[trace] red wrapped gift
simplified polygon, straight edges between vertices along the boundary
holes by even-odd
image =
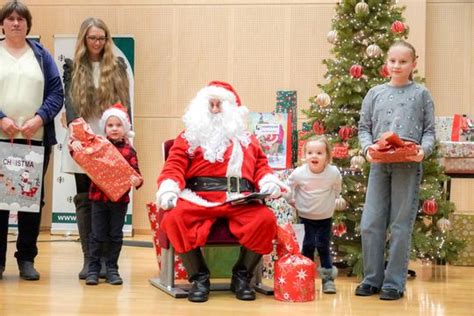
[[[156,256],[159,269],[161,269],[161,254],[160,239],[161,235],[159,229],[159,224],[161,221],[161,213],[157,208],[155,203],[151,202],[146,205],[149,219],[153,235],[153,239],[154,247],[156,252]],[[175,279],[177,280],[184,279],[188,279],[187,274],[185,269],[180,258],[176,255],[174,259],[175,271]]]
[[[142,178],[129,164],[112,143],[102,136],[94,134],[86,122],[82,119],[78,119],[70,123],[72,130],[71,138],[81,141],[84,148],[82,151],[73,153],[72,157],[98,187],[109,197],[111,201],[117,201],[131,188],[130,177],[133,175],[139,178]]]
[[[384,163],[409,162],[416,161],[416,156],[418,152],[417,146],[415,143],[407,141],[402,141],[396,133],[392,132],[384,132],[380,138],[374,146],[370,147],[368,151],[371,157],[373,162]]]
[[[299,254],[299,247],[296,236],[291,223],[288,223],[284,225],[279,225],[277,228],[277,254],[278,258],[282,258],[285,254]]]
[[[274,296],[276,300],[291,302],[303,302],[315,300],[315,263],[309,259],[300,254],[286,254],[278,260],[275,264],[274,289]]]

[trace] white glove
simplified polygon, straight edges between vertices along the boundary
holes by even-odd
[[[279,185],[273,182],[268,182],[261,187],[260,192],[261,193],[266,193],[270,194],[269,198],[275,199],[281,196],[281,190]]]
[[[164,192],[160,198],[160,208],[164,210],[168,210],[173,208],[176,207],[177,203],[178,196],[176,193],[172,192],[166,192],[165,194]]]

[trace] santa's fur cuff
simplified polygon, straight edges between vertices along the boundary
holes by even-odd
[[[268,183],[273,183],[277,184],[280,188],[282,192],[287,191],[285,192],[289,192],[291,191],[290,187],[280,180],[276,175],[270,173],[266,175],[259,181],[258,185],[260,189],[262,186]]]
[[[156,201],[159,205],[161,201],[160,202],[161,196],[165,193],[172,192],[179,196],[179,195],[181,191],[179,187],[178,183],[173,180],[169,179],[165,179],[167,180],[162,181],[160,185],[159,189],[156,194]]]

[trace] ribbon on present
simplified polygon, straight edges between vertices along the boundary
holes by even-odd
[[[112,201],[117,201],[126,193],[131,189],[130,179],[132,175],[141,179],[142,177],[135,171],[112,143],[104,137],[93,133],[89,125],[81,118],[79,118],[70,123],[71,133],[71,139],[81,141],[84,150],[72,153],[72,157],[91,179],[107,196]]]
[[[163,243],[164,234],[160,230],[160,225],[164,212],[158,209],[155,203],[151,202],[146,204],[147,211],[150,224],[152,231],[153,238],[153,242],[156,254],[158,268],[161,269],[161,246]],[[181,260],[179,256],[175,255],[174,261],[175,279],[178,280],[183,280],[188,278],[186,271]]]
[[[377,143],[370,147],[368,151],[371,157],[373,162],[384,163],[409,162],[416,161],[416,156],[418,152],[417,146],[414,142],[402,141],[396,133],[392,132],[384,132],[381,136]]]
[[[278,258],[282,258],[284,255],[291,254],[298,254],[300,253],[296,235],[294,231],[291,223],[285,223],[287,224],[277,226],[277,254]]]

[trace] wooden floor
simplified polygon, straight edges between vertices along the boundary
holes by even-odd
[[[276,301],[271,297],[258,294],[257,300],[249,302],[237,301],[231,292],[212,292],[208,302],[201,304],[191,303],[184,299],[174,299],[149,284],[148,279],[157,276],[157,268],[153,249],[141,247],[127,246],[123,248],[120,260],[120,271],[125,283],[121,286],[113,286],[102,282],[97,286],[87,286],[76,278],[81,265],[81,256],[80,245],[73,237],[51,236],[43,232],[40,237],[39,250],[36,265],[41,274],[41,280],[36,282],[20,280],[17,267],[13,256],[15,245],[12,241],[9,245],[6,270],[0,284],[0,315],[178,315],[244,315],[248,316],[261,315],[372,315],[474,315],[474,267],[436,266],[413,263],[411,267],[417,272],[417,277],[408,281],[406,296],[399,301],[380,301],[377,296],[371,297],[356,297],[353,293],[358,281],[352,277],[340,276],[336,282],[338,291],[336,295],[322,295],[319,289],[320,280],[316,280],[317,296],[315,301],[304,303],[289,303]],[[136,236],[133,240],[149,241],[148,236]],[[14,241],[16,236],[9,236],[9,240]]]

